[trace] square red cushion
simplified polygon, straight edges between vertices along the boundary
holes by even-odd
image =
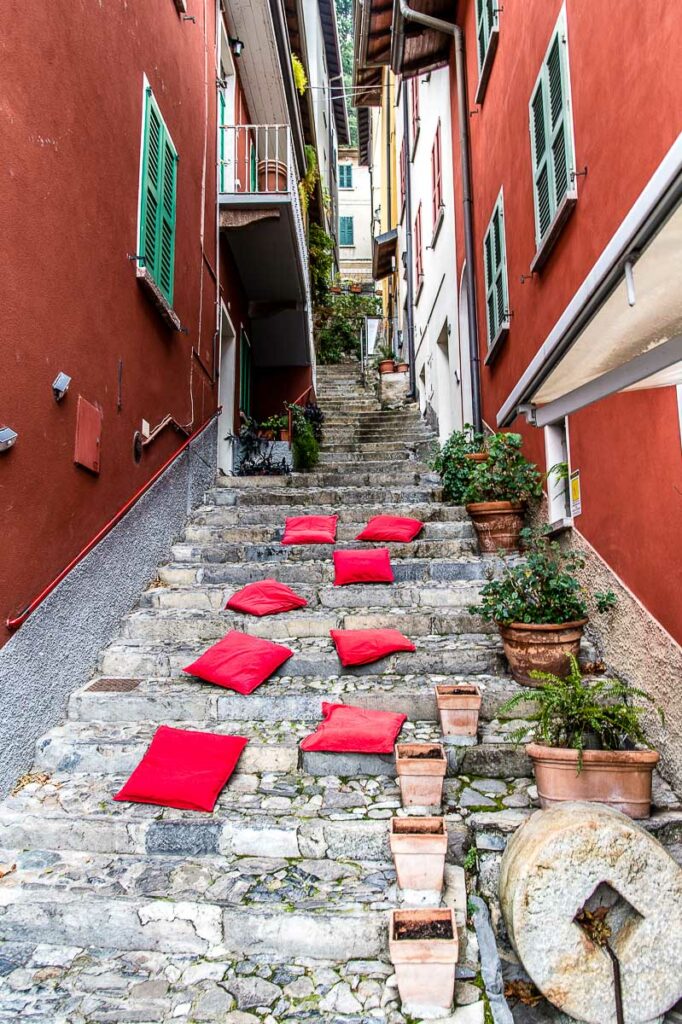
[[[380,515],[371,518],[362,531],[357,535],[356,539],[366,541],[401,542],[409,542],[415,539],[422,529],[424,524],[420,521],[414,518],[385,515]]]
[[[322,703],[322,710],[324,719],[313,733],[303,739],[300,744],[301,750],[332,751],[342,751],[360,753],[392,753],[396,739],[407,717],[403,714],[372,710],[338,704]]]
[[[198,677],[204,680],[236,691],[243,694],[249,694],[261,684],[294,653],[289,648],[271,641],[236,631],[229,631],[224,638],[210,648],[194,662],[182,670],[187,673]]]
[[[121,790],[114,796],[113,800],[153,804],[181,809],[212,811],[220,792],[232,774],[248,739],[240,736],[227,736],[161,726],[157,730],[143,758]]]
[[[347,630],[331,630],[330,634],[335,644],[340,661],[344,666],[361,665],[373,662],[395,652],[404,651],[416,651],[415,645],[407,638],[397,630],[391,628],[381,629]]]
[[[335,571],[334,585],[338,586],[357,583],[392,583],[395,578],[391,567],[389,550],[385,548],[341,551],[334,551],[333,556]]]
[[[307,601],[286,585],[273,579],[267,579],[249,584],[231,596],[225,608],[258,616],[268,615],[303,607],[307,605]]]
[[[334,543],[336,538],[336,532],[338,516],[323,516],[309,515],[311,516],[287,517],[285,525],[285,530],[281,543],[285,545],[298,544],[305,544]]]

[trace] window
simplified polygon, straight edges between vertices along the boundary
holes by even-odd
[[[340,239],[339,244],[342,246],[354,246],[354,231],[353,216],[342,216],[339,218],[340,224]]]
[[[489,355],[506,336],[509,330],[508,289],[504,219],[503,193],[500,192],[484,238],[484,264],[486,295],[487,327]]]
[[[339,164],[339,187],[342,189],[353,189],[353,168],[352,164]]]
[[[240,377],[239,408],[246,416],[250,416],[251,412],[251,391],[252,369],[252,356],[250,343],[245,332],[242,327],[240,338]]]
[[[531,268],[539,269],[555,240],[559,230],[575,203],[577,194],[572,173],[574,166],[573,133],[569,91],[569,81],[565,16],[563,11],[552,38],[531,99],[529,111],[537,252]]]
[[[416,215],[414,231],[415,265],[415,271],[417,286],[417,293],[418,295],[424,280],[423,261],[422,224],[422,204],[420,203]]]
[[[442,187],[442,165],[441,142],[441,124],[439,119],[433,144],[431,157],[432,179],[432,207],[433,227],[434,235],[436,230],[441,213],[441,207],[443,206]]]
[[[165,300],[172,306],[173,292],[177,173],[177,154],[150,87],[146,86],[145,95],[144,127],[141,184],[139,255],[141,264],[155,283]]]
[[[477,47],[479,74],[479,81],[475,98],[475,103],[482,103],[499,39],[499,25],[498,21],[499,5],[499,0],[476,0],[477,40]]]
[[[400,156],[400,186],[401,208],[400,216],[402,220],[406,199],[407,155],[407,143],[405,138],[403,137]]]
[[[572,520],[570,496],[570,463],[568,429],[568,420],[565,418],[555,423],[547,425],[544,429],[547,477],[548,521],[556,530],[570,525]]]
[[[414,153],[419,133],[420,120],[419,105],[419,87],[420,83],[418,78],[414,78],[410,80],[410,95],[411,117],[412,141],[412,152]]]

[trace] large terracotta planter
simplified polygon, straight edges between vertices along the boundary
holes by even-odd
[[[481,704],[481,694],[479,688],[473,684],[440,684],[435,686],[437,705],[441,723],[441,728],[444,736],[476,737],[478,728],[478,721]]]
[[[447,830],[443,817],[394,817],[391,823],[390,844],[400,888],[440,892],[443,887],[445,858],[447,850]]]
[[[395,745],[396,759],[396,768],[403,806],[433,806],[440,805],[442,798],[443,782],[447,768],[447,761],[442,744],[416,743],[399,743]]]
[[[525,503],[521,502],[498,501],[471,503],[466,505],[466,509],[470,516],[477,534],[481,552],[496,552],[499,548],[508,551],[519,550],[520,532],[524,525]]]
[[[425,1009],[430,1008],[449,1011],[453,1002],[456,964],[458,956],[458,941],[454,913],[450,907],[437,909],[395,910],[391,912],[389,940],[389,953],[395,969],[398,988],[403,1006]],[[441,933],[438,938],[418,937],[418,932],[430,926]]]
[[[405,362],[399,362],[395,364],[395,372],[407,373],[409,369],[409,364]]]
[[[562,624],[540,624],[512,623],[508,625],[498,624],[505,654],[509,663],[511,673],[516,681],[522,685],[533,687],[542,686],[541,681],[531,678],[530,671],[537,671],[551,673],[560,677],[566,676],[570,669],[570,656],[578,657],[582,635],[587,618]]]
[[[578,751],[572,749],[548,747],[532,743],[526,746],[526,750],[532,760],[541,808],[546,809],[567,801],[585,801],[605,804],[637,819],[649,817],[652,789],[652,773],[659,760],[657,751],[645,750],[620,751],[584,750],[582,756],[582,768],[578,772]]]
[[[380,374],[385,374],[394,372],[394,359],[386,359],[379,362],[379,370]]]
[[[287,164],[282,161],[278,161],[273,159],[259,161],[258,166],[258,188],[259,192],[275,193],[284,193],[288,192],[288,179]]]

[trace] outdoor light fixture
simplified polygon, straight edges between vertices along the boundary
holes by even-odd
[[[241,55],[245,45],[242,40],[236,37],[229,37],[229,43],[235,58],[239,58]]]
[[[18,435],[12,428],[6,426],[0,428],[0,451],[5,451],[11,448],[16,442]]]
[[[55,379],[52,385],[52,389],[54,394],[55,399],[58,403],[65,395],[71,382],[71,377],[64,372],[60,372]]]

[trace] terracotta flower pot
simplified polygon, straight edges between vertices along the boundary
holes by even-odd
[[[409,364],[405,362],[398,362],[395,366],[395,372],[408,372],[409,368]]]
[[[440,892],[443,887],[445,858],[447,850],[447,832],[444,817],[412,817],[402,818],[394,817],[391,823],[390,844],[400,888]]]
[[[478,721],[481,704],[481,694],[479,688],[472,684],[440,684],[435,686],[437,705],[441,723],[441,728],[444,736],[455,736],[476,737],[478,728]]]
[[[581,639],[587,618],[562,624],[537,624],[513,623],[506,625],[498,624],[505,654],[509,663],[511,673],[515,680],[522,685],[533,687],[542,686],[541,681],[533,679],[530,675],[531,671],[548,672],[563,678],[570,670],[570,656],[578,657]]]
[[[545,809],[566,801],[585,801],[606,804],[636,819],[649,817],[652,792],[652,773],[659,760],[659,753],[649,750],[627,750],[623,751],[585,750],[582,755],[582,769],[578,772],[578,750],[549,747],[532,743],[525,747],[532,760],[541,807]]]
[[[519,550],[519,534],[524,525],[525,503],[521,502],[498,501],[471,503],[466,505],[466,509],[470,516],[477,534],[481,552],[495,552],[499,549],[510,551]]]
[[[395,745],[396,759],[396,767],[403,806],[431,806],[440,805],[442,798],[443,782],[447,768],[447,761],[442,744],[416,743],[399,743]]]
[[[285,193],[288,191],[288,181],[287,166],[285,162],[272,159],[258,161],[258,191],[270,193],[274,192]]]
[[[394,372],[394,359],[386,359],[379,362],[379,370],[380,374],[385,374]]]
[[[290,438],[289,435],[289,430],[285,428],[282,428],[279,433],[279,440],[283,442],[288,442]]]
[[[488,461],[489,455],[487,452],[481,451],[482,452],[466,453],[464,457],[468,460],[476,463]]]
[[[458,954],[458,941],[454,912],[450,907],[437,909],[397,910],[391,912],[389,940],[389,954],[395,970],[400,997],[404,1007],[427,1008],[450,1010],[454,995],[455,971]]]

